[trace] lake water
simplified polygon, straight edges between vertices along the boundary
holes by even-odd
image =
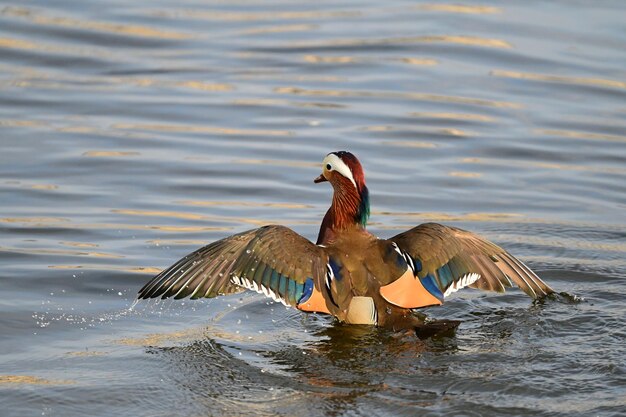
[[[38,1],[0,2],[0,416],[436,416],[626,416],[626,54],[625,1],[521,1],[450,4],[400,1],[389,2],[135,1]],[[326,152],[345,149],[354,152],[364,164],[372,199],[371,230],[383,238],[428,220],[470,229],[502,245],[530,265],[556,290],[585,298],[583,302],[564,297],[534,303],[518,289],[499,296],[466,289],[427,313],[432,317],[463,320],[456,336],[423,341],[364,326],[343,326],[322,315],[305,315],[252,293],[199,301],[134,302],[138,289],[160,270],[198,247],[231,234],[269,223],[281,223],[314,240],[332,192],[327,184],[313,185]]]

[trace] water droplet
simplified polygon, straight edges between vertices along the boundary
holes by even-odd
[[[118,294],[117,292],[118,296],[122,296],[123,295],[122,292],[118,292]]]
[[[251,250],[247,249],[246,252],[248,254],[252,253],[251,252]]]

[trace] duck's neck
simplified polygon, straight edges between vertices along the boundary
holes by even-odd
[[[367,188],[364,184],[359,190],[351,184],[347,187],[335,187],[332,203],[325,216],[321,225],[318,237],[317,244],[326,244],[334,240],[335,234],[340,231],[354,228],[365,229],[370,214],[369,197],[369,193]]]

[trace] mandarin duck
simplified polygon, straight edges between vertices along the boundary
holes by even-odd
[[[399,330],[415,329],[418,334],[450,330],[458,325],[458,321],[426,321],[425,316],[416,313],[416,309],[441,305],[448,296],[464,287],[501,292],[514,283],[532,298],[540,298],[554,291],[522,262],[498,246],[468,231],[435,223],[422,224],[388,239],[380,239],[365,229],[370,214],[369,195],[362,166],[352,152],[340,151],[330,153],[323,159],[321,175],[315,179],[314,183],[329,182],[334,190],[331,206],[325,214],[315,244],[285,226],[269,225],[230,236],[212,243],[186,256],[156,276],[139,291],[138,298],[201,298],[252,290],[302,311],[330,314],[345,323],[375,325]]]

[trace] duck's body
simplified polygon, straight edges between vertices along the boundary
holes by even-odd
[[[369,216],[369,196],[360,162],[349,152],[334,152],[325,157],[323,172],[314,182],[330,181],[334,189],[333,201],[323,220],[316,245],[284,226],[271,225],[234,235],[213,243],[189,255],[158,275],[140,290],[139,298],[167,297],[183,298],[189,296],[193,298],[209,297],[251,289],[303,311],[331,314],[342,322],[383,326],[396,329],[423,327],[423,319],[414,314],[415,309],[442,304],[448,295],[465,286],[500,292],[514,283],[532,297],[537,299],[554,291],[521,262],[496,245],[466,231],[433,223],[423,224],[389,239],[380,239],[368,232],[365,227]],[[433,326],[445,329],[452,326],[440,322]]]

